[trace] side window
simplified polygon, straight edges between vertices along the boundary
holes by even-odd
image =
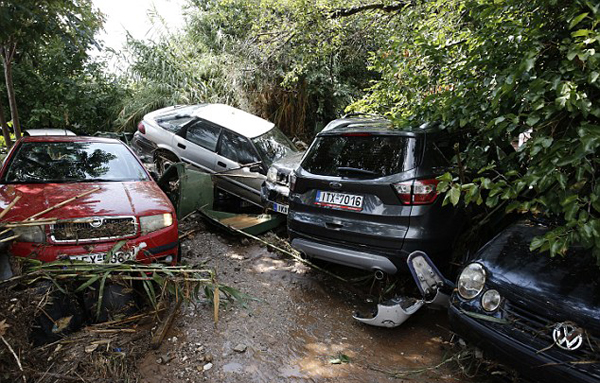
[[[198,121],[190,126],[187,130],[186,137],[187,140],[195,144],[212,151],[216,151],[217,144],[219,135],[221,129],[215,126],[202,121]]]
[[[220,155],[241,164],[246,164],[260,161],[251,143],[245,138],[228,131],[224,131],[221,138],[221,142],[219,152]]]

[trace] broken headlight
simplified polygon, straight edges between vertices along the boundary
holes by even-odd
[[[19,236],[15,241],[26,242],[30,242],[41,243],[45,242],[46,237],[44,229],[44,226],[34,225],[36,226],[25,226],[17,227],[13,229],[14,234]]]
[[[458,279],[458,292],[461,297],[465,299],[472,299],[478,296],[483,290],[486,280],[486,272],[482,265],[478,263],[471,263],[464,268]]]
[[[273,167],[270,167],[267,173],[267,175],[266,177],[268,182],[275,184],[277,181],[277,172],[278,174],[277,168]]]
[[[144,216],[140,217],[140,226],[142,234],[147,234],[161,229],[167,227],[171,226],[173,223],[173,217],[171,213],[167,213],[163,214],[150,216]]]

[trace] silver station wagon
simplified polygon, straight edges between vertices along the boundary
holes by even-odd
[[[293,143],[271,122],[233,107],[222,104],[199,104],[199,105],[167,107],[147,114],[139,124],[131,144],[135,151],[143,158],[152,159],[160,175],[170,163],[184,162],[208,173],[215,174],[215,185],[220,189],[261,207],[260,189],[266,178],[267,171],[273,163],[297,152]]]

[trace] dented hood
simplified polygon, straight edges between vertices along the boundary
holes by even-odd
[[[108,215],[133,215],[138,216],[158,214],[173,211],[173,207],[167,197],[153,181],[136,181],[132,182],[63,183],[43,184],[10,184],[0,185],[0,209],[4,209],[18,194],[22,197],[1,220],[6,221],[16,221],[23,220],[35,214],[71,198],[93,189],[99,190],[42,215],[38,218],[57,218],[61,219]]]

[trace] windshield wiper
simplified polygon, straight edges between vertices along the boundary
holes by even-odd
[[[368,170],[358,168],[350,167],[337,167],[338,172],[351,173],[366,175],[375,176],[380,176],[380,174],[376,172]]]

